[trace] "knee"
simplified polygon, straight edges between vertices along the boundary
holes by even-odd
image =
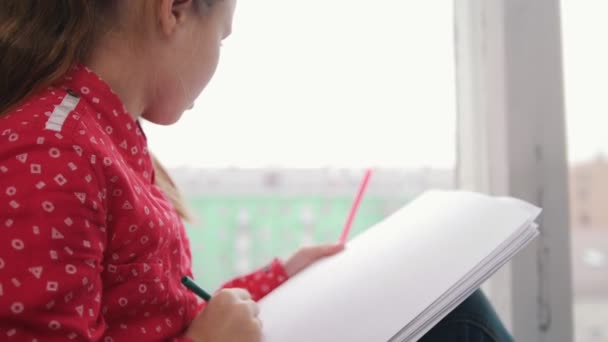
[[[489,342],[513,342],[512,338],[498,317],[495,311],[485,296],[482,291],[478,290],[448,315],[420,341],[425,342],[431,342],[435,341],[454,342],[480,341]]]
[[[503,339],[485,324],[485,322],[479,320],[471,317],[467,318],[463,317],[455,317],[448,320],[443,320],[420,340],[420,342],[473,342],[510,342],[510,340]]]

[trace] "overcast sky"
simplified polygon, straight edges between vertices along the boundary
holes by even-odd
[[[253,167],[264,166],[309,167],[331,166],[364,167],[368,165],[406,167],[449,167],[454,164],[455,114],[452,1],[444,0],[306,0],[241,0],[238,5],[233,36],[224,43],[220,67],[213,81],[179,123],[170,127],[146,126],[151,148],[170,167],[187,165],[196,167],[235,166]],[[583,160],[591,157],[601,150],[608,151],[608,136],[603,132],[608,124],[608,95],[603,93],[608,76],[608,0],[563,0],[570,160]]]

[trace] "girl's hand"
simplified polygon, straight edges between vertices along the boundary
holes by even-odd
[[[288,277],[292,277],[315,262],[323,258],[334,255],[340,252],[344,249],[344,245],[340,244],[328,244],[324,245],[319,245],[301,248],[285,262],[284,267]]]
[[[258,318],[259,308],[257,304],[251,299],[251,295],[246,291],[241,289],[224,289],[219,291],[193,321],[190,325],[185,336],[191,340],[197,342],[213,342],[217,341],[228,342],[258,342],[262,341],[261,323]]]

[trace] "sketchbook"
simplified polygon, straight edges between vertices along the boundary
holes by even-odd
[[[312,265],[269,294],[259,302],[263,324],[264,342],[351,342],[416,341],[469,296],[486,280],[533,240],[539,233],[535,220],[541,212],[540,208],[518,199],[492,197],[472,192],[432,190],[424,193],[396,212],[351,240],[343,252]]]

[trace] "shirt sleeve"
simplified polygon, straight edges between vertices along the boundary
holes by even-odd
[[[223,288],[240,288],[245,289],[250,292],[255,301],[259,300],[285,282],[288,278],[287,274],[282,263],[279,259],[274,259],[270,264],[263,268],[257,270],[250,274],[233,279],[223,285]]]
[[[22,139],[0,150],[0,336],[17,341],[54,341],[77,340],[94,341],[100,339],[106,328],[100,309],[102,292],[101,267],[106,241],[104,202],[104,185],[99,181],[100,177],[88,160],[91,156],[65,136],[60,139],[49,134],[44,138]]]
[[[255,301],[259,300],[286,281],[287,281],[288,277],[283,265],[279,259],[274,259],[270,264],[263,268],[259,269],[252,273],[239,277],[233,279],[224,284],[221,288],[240,288],[248,290]],[[182,336],[171,339],[171,342],[194,342],[190,339]],[[201,301],[198,308],[198,313],[205,308],[207,302]]]

